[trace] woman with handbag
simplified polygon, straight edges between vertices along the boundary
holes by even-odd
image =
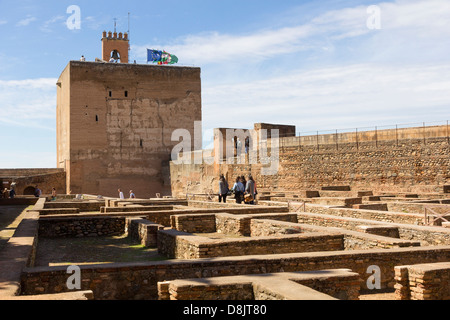
[[[254,204],[255,194],[255,183],[251,174],[248,176],[248,180],[246,184],[245,191],[246,195],[245,196],[245,203],[248,204],[252,205]]]

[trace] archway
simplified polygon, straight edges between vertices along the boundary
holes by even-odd
[[[31,186],[30,186],[26,188],[25,189],[23,193],[23,195],[34,195],[35,189],[35,187]]]

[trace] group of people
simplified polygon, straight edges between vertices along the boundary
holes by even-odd
[[[14,199],[16,196],[16,192],[14,187],[11,187],[11,189],[9,191],[6,187],[3,191],[0,197],[7,199]],[[33,195],[37,198],[41,197],[42,193],[42,191],[37,185],[34,187],[34,191]],[[56,200],[57,195],[56,188],[52,188],[51,197],[52,200]]]
[[[135,199],[136,197],[132,189],[131,191],[130,189],[129,194],[129,199]],[[121,199],[125,199],[124,194],[120,188],[118,190],[119,194],[119,198]]]
[[[2,197],[6,199],[14,199],[16,195],[16,193],[14,189],[15,188],[11,188],[9,191],[7,188],[5,188],[2,194]]]
[[[238,176],[235,181],[233,188],[229,189],[228,183],[222,173],[219,180],[219,202],[222,202],[226,203],[227,196],[231,193],[234,194],[234,198],[237,204],[241,204],[243,202],[251,205],[255,204],[257,193],[256,183],[252,175],[248,175],[248,180],[245,179],[245,176]]]

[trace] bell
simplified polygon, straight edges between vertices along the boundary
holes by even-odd
[[[112,53],[112,58],[115,60],[119,60],[120,58],[119,54],[117,50],[114,50]]]

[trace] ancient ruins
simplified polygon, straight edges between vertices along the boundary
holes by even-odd
[[[191,144],[195,147],[196,121],[201,121],[201,89],[199,68],[71,61],[58,80],[58,168],[0,170],[0,185],[10,189],[12,182],[17,194],[16,199],[0,199],[0,300],[390,300],[449,300],[450,296],[450,144],[448,125],[303,136],[297,136],[295,126],[259,123],[252,128],[217,128],[215,133],[213,150],[185,149],[174,159],[170,154],[180,141],[171,139],[173,131],[180,128],[190,133]],[[230,195],[225,203],[218,203],[218,181],[222,173],[231,187],[236,177],[253,175],[258,193],[255,205],[240,204]],[[250,149],[236,148],[235,142],[252,138]],[[103,33],[103,39],[126,41],[126,37]],[[36,184],[44,192],[39,198],[33,196]],[[137,198],[127,199],[130,189],[136,192]],[[125,193],[125,199],[118,199],[118,187]],[[51,195],[52,188],[58,189],[58,195]],[[105,46],[109,54],[115,47]]]

